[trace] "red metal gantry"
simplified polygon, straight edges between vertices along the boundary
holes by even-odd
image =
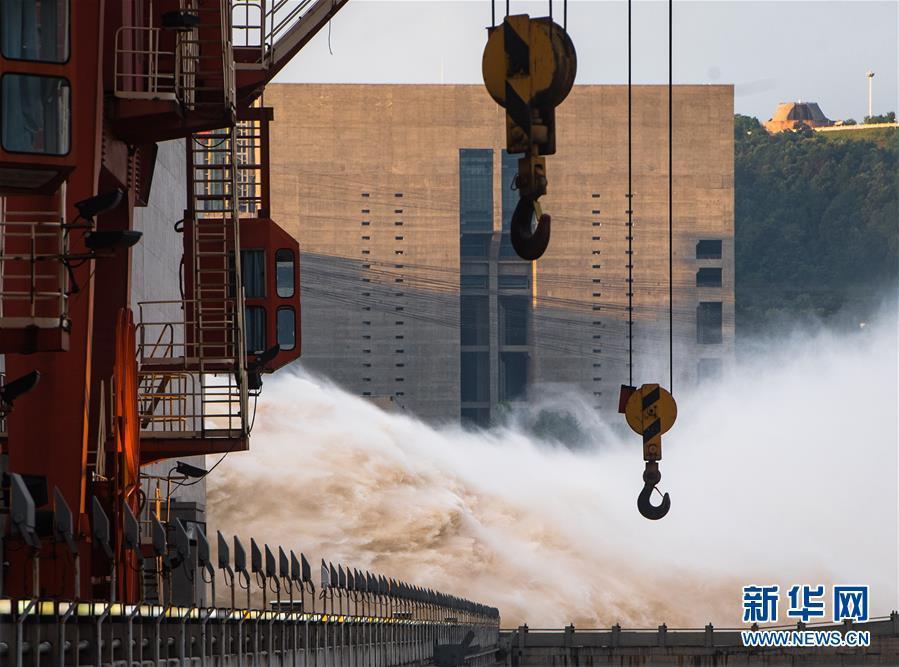
[[[4,471],[27,476],[38,512],[37,531],[40,536],[40,591],[31,590],[26,549],[4,549],[3,595],[72,598],[75,593],[69,561],[44,520],[56,488],[75,513],[82,597],[107,599],[114,576],[116,600],[135,601],[140,583],[122,544],[123,504],[139,509],[138,466],[165,458],[247,449],[249,436],[248,397],[259,391],[261,373],[276,370],[300,355],[299,245],[269,218],[267,129],[271,111],[255,105],[266,84],[347,0],[253,0],[4,0],[0,5],[0,348],[6,382],[0,386]],[[180,226],[169,220],[157,233],[183,233],[183,298],[176,302],[131,303],[131,247],[141,237],[134,229],[134,208],[148,204],[159,142],[180,138],[186,141],[188,209]],[[96,497],[111,519],[112,558],[91,541],[89,512]],[[37,371],[41,381],[18,397],[2,388]],[[22,541],[5,521],[5,545]],[[9,488],[6,484],[0,511],[9,511]]]

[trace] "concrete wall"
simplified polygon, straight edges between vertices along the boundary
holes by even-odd
[[[494,149],[494,230],[502,229],[501,149],[505,146],[504,113],[479,85],[270,85],[265,103],[274,107],[271,160],[273,218],[299,238],[302,253],[303,365],[328,375],[355,394],[393,395],[408,409],[428,419],[456,419],[459,414],[459,148]],[[551,247],[535,266],[530,394],[545,384],[587,392],[598,409],[615,410],[618,385],[627,381],[626,295],[627,175],[626,87],[620,86],[577,86],[557,112],[557,154],[547,159],[549,191],[543,208],[554,216]],[[699,357],[729,359],[733,343],[733,86],[677,86],[674,98],[674,257],[676,372],[683,381],[694,381]],[[667,208],[667,88],[660,86],[637,86],[634,91],[634,178],[635,382],[667,381],[667,313],[668,259]],[[699,300],[722,301],[724,338],[721,345],[696,345],[696,311]],[[723,268],[722,288],[696,288],[696,271],[703,263]],[[723,260],[696,262],[696,239],[722,239]]]

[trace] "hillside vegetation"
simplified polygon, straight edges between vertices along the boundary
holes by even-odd
[[[805,318],[829,319],[840,313],[860,321],[872,313],[889,289],[896,289],[899,263],[899,131],[873,137],[858,136],[853,132],[840,133],[839,139],[809,130],[769,135],[754,117],[735,117],[735,252],[737,324],[739,335],[769,328],[782,322]]]

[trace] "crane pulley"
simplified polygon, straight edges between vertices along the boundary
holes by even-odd
[[[673,426],[677,416],[677,406],[672,394],[658,384],[650,383],[637,388],[628,386],[622,386],[618,410],[624,413],[629,427],[643,437],[643,457],[646,463],[643,475],[644,487],[638,497],[638,509],[643,516],[652,520],[658,520],[665,516],[670,508],[670,498],[667,492],[663,494],[663,500],[657,507],[650,502],[651,494],[656,488],[661,479],[658,462],[661,458],[662,449],[661,436]]]
[[[576,51],[568,33],[549,17],[532,18],[526,14],[506,16],[501,25],[488,28],[488,40],[483,54],[482,69],[485,86],[495,101],[506,110],[506,129],[507,151],[513,154],[522,153],[514,185],[520,198],[510,222],[510,238],[516,253],[523,259],[534,260],[542,256],[549,244],[551,216],[542,212],[538,199],[547,192],[545,155],[555,154],[555,108],[567,97],[574,83],[577,65]]]

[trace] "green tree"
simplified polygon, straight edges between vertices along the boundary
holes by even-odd
[[[882,144],[863,139],[835,142],[807,128],[770,135],[762,130],[756,118],[735,117],[735,255],[737,327],[740,334],[769,327],[780,318],[811,317],[827,318],[847,308],[874,309],[887,289],[896,287],[899,263],[899,234],[897,230],[899,191],[896,175],[899,163],[899,132]]]

